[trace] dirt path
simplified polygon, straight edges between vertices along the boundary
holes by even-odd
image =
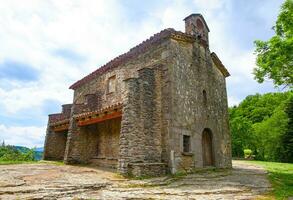
[[[218,170],[215,172],[208,171],[195,173],[182,177],[163,177],[144,180],[128,180],[120,177],[114,173],[100,169],[87,167],[62,165],[44,164],[0,165],[0,199],[99,199],[174,199],[178,200],[205,199],[253,199],[268,192],[271,188],[264,169],[238,161],[233,161],[233,170]]]

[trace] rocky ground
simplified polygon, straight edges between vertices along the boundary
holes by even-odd
[[[255,199],[269,192],[271,188],[264,169],[250,164],[246,164],[240,161],[233,161],[233,170],[213,170],[202,171],[184,176],[170,176],[139,180],[130,180],[123,178],[112,172],[92,167],[60,165],[49,163],[12,165],[4,165],[0,166],[0,199],[84,199],[169,199],[183,200],[200,199]]]

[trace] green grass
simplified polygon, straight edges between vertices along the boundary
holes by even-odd
[[[45,164],[60,165],[64,165],[63,161],[46,161],[42,160],[38,161],[15,161],[9,160],[11,161],[1,161],[0,159],[0,165],[5,165],[20,164],[43,164],[41,163]]]
[[[39,162],[37,161],[0,161],[0,165],[4,165],[19,164],[35,164]]]
[[[63,161],[54,161],[40,160],[39,163],[49,164],[58,165],[65,165]]]
[[[270,173],[268,175],[270,180],[273,187],[273,192],[276,199],[281,200],[286,199],[293,196],[293,164],[285,163],[272,162],[258,161],[244,161],[246,162],[262,166]]]

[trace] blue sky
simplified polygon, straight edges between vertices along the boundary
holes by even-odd
[[[73,92],[67,88],[77,80],[86,75],[116,56],[127,51],[137,44],[163,29],[168,28],[184,31],[184,24],[183,19],[191,13],[201,13],[205,18],[210,29],[210,51],[215,51],[231,74],[227,81],[228,98],[230,106],[237,104],[248,95],[275,91],[271,81],[267,81],[263,84],[259,84],[253,79],[252,70],[255,65],[255,56],[253,52],[253,41],[257,39],[266,40],[273,35],[272,27],[276,19],[282,0],[276,0],[150,0],[146,1],[130,0],[90,0],[86,1],[76,0],[44,0],[40,1],[28,0],[24,3],[20,0],[0,0],[0,133],[0,140],[4,140],[9,144],[33,147],[43,145],[48,114],[59,112],[61,104],[70,103],[72,100]]]

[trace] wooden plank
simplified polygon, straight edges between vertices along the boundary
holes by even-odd
[[[116,112],[110,113],[105,115],[101,117],[94,118],[83,120],[85,121],[80,121],[78,122],[78,126],[84,126],[97,123],[116,118],[122,117],[122,111],[118,111]]]
[[[69,128],[69,124],[67,125],[58,127],[54,127],[53,130],[54,132],[58,132],[68,130]]]

